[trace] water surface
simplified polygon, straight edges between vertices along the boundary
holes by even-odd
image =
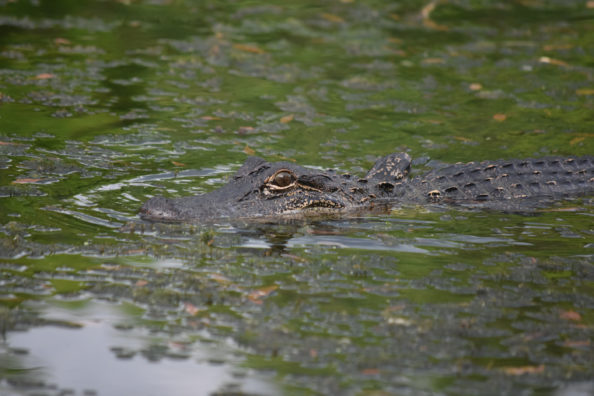
[[[585,394],[594,391],[592,346],[594,319],[593,214],[591,197],[566,201],[533,213],[505,213],[442,207],[395,207],[390,213],[344,218],[270,222],[169,225],[140,223],[137,212],[143,201],[155,195],[180,196],[211,191],[224,183],[250,154],[363,175],[378,157],[400,150],[412,154],[416,174],[445,162],[593,153],[592,3],[583,1],[375,1],[283,2],[158,0],[134,1],[0,0],[0,326],[4,336],[0,348],[0,394],[164,394],[415,394]]]

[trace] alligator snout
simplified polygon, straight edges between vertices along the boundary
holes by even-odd
[[[178,210],[171,199],[160,196],[156,196],[144,203],[140,210],[140,216],[147,220],[170,221],[180,221],[180,214]]]

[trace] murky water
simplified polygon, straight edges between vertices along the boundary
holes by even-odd
[[[381,1],[287,2],[87,1],[0,0],[0,330],[0,393],[9,395],[52,394],[324,394],[532,394],[583,395],[594,392],[594,265],[594,225],[591,196],[561,203],[529,215],[439,207],[396,207],[388,214],[301,221],[175,225],[142,224],[137,215],[140,204],[153,195],[182,196],[210,191],[224,183],[249,154],[363,175],[378,157],[397,150],[411,153],[417,173],[437,163],[550,155],[594,154],[592,139],[594,90],[591,48],[594,5],[585,1]]]

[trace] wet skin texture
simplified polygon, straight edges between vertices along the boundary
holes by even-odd
[[[144,220],[171,222],[285,216],[293,217],[329,213],[346,213],[385,208],[401,204],[447,204],[477,206],[497,210],[531,210],[547,204],[554,200],[581,195],[588,195],[594,193],[594,157],[550,157],[537,159],[503,160],[447,165],[431,171],[422,176],[408,177],[412,157],[405,153],[394,153],[379,159],[365,177],[360,178],[345,174],[338,174],[332,170],[322,171],[306,168],[287,162],[268,162],[258,157],[250,157],[225,186],[210,193],[189,197],[177,198],[153,197],[142,206],[140,214]]]

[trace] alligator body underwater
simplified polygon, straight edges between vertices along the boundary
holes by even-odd
[[[153,197],[142,206],[140,214],[144,220],[168,222],[192,222],[211,221],[215,219],[234,219],[285,216],[291,217],[325,213],[354,213],[398,205],[449,204],[475,206],[499,210],[532,210],[547,204],[554,200],[581,195],[591,195],[594,191],[594,157],[588,156],[571,158],[563,157],[550,157],[537,159],[503,160],[447,165],[434,169],[421,176],[409,177],[411,158],[407,153],[394,153],[379,159],[365,177],[360,178],[347,174],[340,174],[332,170],[323,171],[304,167],[288,162],[268,162],[258,157],[249,157],[227,184],[212,192],[195,196],[177,198]]]

